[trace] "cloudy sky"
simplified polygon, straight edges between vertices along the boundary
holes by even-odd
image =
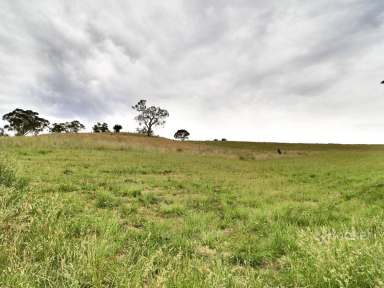
[[[194,139],[228,138],[234,140],[301,142],[384,143],[384,85],[378,85],[384,78],[384,0],[214,0],[109,0],[88,0],[74,1],[52,0],[0,0],[0,115],[17,108],[33,109],[52,121],[79,119],[89,127],[96,121],[105,121],[112,125],[120,122],[127,131],[134,131],[137,126],[133,119],[135,114],[131,108],[139,99],[147,99],[149,103],[169,109],[170,117],[165,127],[156,131],[160,135],[171,138],[176,129],[187,128]]]

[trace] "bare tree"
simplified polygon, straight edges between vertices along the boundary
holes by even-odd
[[[159,107],[152,106],[148,107],[146,105],[146,100],[141,100],[134,106],[131,107],[140,114],[134,118],[139,122],[140,127],[136,130],[140,133],[146,134],[148,136],[152,136],[154,131],[152,130],[157,126],[161,126],[165,124],[166,120],[165,120],[169,115],[168,111]]]

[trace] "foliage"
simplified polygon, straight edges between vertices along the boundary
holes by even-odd
[[[4,128],[1,128],[0,126],[0,137],[8,136],[5,132]]]
[[[181,141],[187,140],[190,135],[190,134],[187,130],[183,129],[180,129],[182,130],[178,130],[174,135],[174,138],[177,139],[183,140]]]
[[[134,118],[139,122],[139,126],[144,126],[137,129],[138,132],[145,134],[148,136],[152,136],[154,132],[153,129],[157,126],[161,126],[165,124],[166,120],[165,119],[170,116],[168,111],[159,107],[152,106],[148,107],[146,105],[146,100],[140,100],[136,105],[131,107],[135,110],[140,114]]]
[[[115,125],[114,125],[113,129],[115,133],[120,133],[120,132],[122,129],[123,128],[122,125],[117,124]]]
[[[50,128],[50,132],[53,133],[77,133],[81,130],[85,129],[85,126],[78,121],[79,120],[75,120],[71,122],[59,123],[53,123],[51,127]]]
[[[70,122],[66,122],[65,125],[67,130],[65,131],[68,133],[76,133],[80,132],[80,131],[85,129],[85,126],[77,120],[74,120]]]
[[[104,122],[105,123],[101,123],[99,122],[93,126],[93,132],[96,133],[105,133],[110,132],[108,126],[108,124]]]
[[[30,110],[16,109],[9,113],[4,115],[2,119],[10,123],[4,127],[10,131],[15,131],[17,136],[24,136],[30,134],[36,135],[41,132],[49,126],[49,121],[43,118],[39,117],[39,113]]]
[[[51,133],[62,133],[67,132],[66,126],[65,123],[53,123],[49,130],[50,130]]]

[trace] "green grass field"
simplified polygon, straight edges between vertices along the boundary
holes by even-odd
[[[213,142],[176,142],[159,138],[149,138],[132,135],[83,135],[0,138],[1,157],[0,175],[0,287],[384,287],[384,146],[359,146]],[[282,156],[275,153],[278,146],[285,152]]]

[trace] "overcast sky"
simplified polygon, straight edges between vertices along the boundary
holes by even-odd
[[[96,121],[105,121],[112,125],[120,122],[127,131],[134,131],[137,126],[131,106],[141,99],[147,99],[148,103],[169,109],[170,117],[165,127],[154,132],[170,138],[178,128],[186,128],[194,139],[226,138],[234,140],[296,142],[384,143],[384,85],[379,84],[384,78],[384,0],[231,0],[139,0],[88,0],[74,1],[52,0],[0,0],[0,115],[17,108],[33,109],[52,122],[79,119],[89,127]]]

